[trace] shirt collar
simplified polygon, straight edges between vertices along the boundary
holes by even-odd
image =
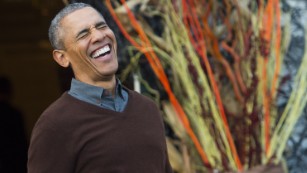
[[[104,93],[107,91],[104,88],[100,87],[99,87],[82,82],[74,78],[73,78],[71,82],[70,92],[74,94],[75,95],[85,96],[89,99],[94,101],[99,100],[103,97],[104,97]],[[120,81],[121,80],[116,79],[116,83],[115,96],[116,98],[118,96],[124,99],[122,91],[123,87]]]

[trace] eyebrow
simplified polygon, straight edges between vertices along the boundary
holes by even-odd
[[[87,28],[83,29],[77,33],[76,38],[78,38],[81,34],[86,33],[88,33],[90,29],[91,28]],[[95,25],[95,29],[97,26],[103,25],[107,25],[105,21],[99,21],[101,22],[97,22]]]

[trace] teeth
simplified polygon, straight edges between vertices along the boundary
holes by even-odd
[[[102,48],[98,50],[93,53],[92,58],[96,58],[110,51],[110,49],[109,45],[107,45]]]

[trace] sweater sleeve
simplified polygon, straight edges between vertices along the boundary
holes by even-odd
[[[50,123],[45,121],[45,123],[39,122],[36,125],[32,133],[31,141],[28,153],[28,173],[56,173],[54,172],[61,173],[68,173],[73,172],[73,161],[72,150],[73,146],[70,145],[71,143],[66,131],[60,128],[51,126]]]

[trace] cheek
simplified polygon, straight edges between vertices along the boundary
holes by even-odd
[[[86,58],[87,60],[88,56],[87,53],[89,46],[89,41],[85,40],[83,41],[81,41],[76,44],[75,45],[73,48],[73,50],[79,58],[84,58],[82,59]]]
[[[83,66],[89,63],[84,62],[90,60],[88,59],[86,54],[85,51],[76,46],[71,48],[72,50],[70,54],[71,60],[71,62],[73,66],[77,66],[79,67]]]

